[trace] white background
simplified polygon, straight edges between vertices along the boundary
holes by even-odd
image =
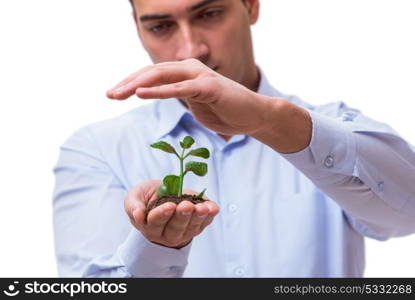
[[[0,276],[14,277],[33,276],[44,277],[57,275],[53,249],[51,197],[54,183],[52,169],[57,159],[59,145],[77,129],[89,123],[116,116],[144,103],[136,98],[123,102],[110,101],[105,98],[105,91],[132,72],[150,63],[138,40],[127,0],[0,0],[0,7],[0,155],[1,185],[0,196]],[[264,69],[273,85],[282,92],[295,94],[313,104],[342,100],[373,118],[387,122],[411,142],[415,143],[414,117],[415,34],[414,0],[262,0],[262,17],[253,30],[258,64]],[[365,276],[415,276],[415,261],[412,256],[415,246],[415,235],[383,242],[367,240],[367,266]]]

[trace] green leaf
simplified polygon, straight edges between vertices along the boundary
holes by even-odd
[[[210,157],[210,153],[208,149],[206,148],[199,148],[192,150],[187,154],[190,155],[200,157],[207,159]]]
[[[190,171],[199,176],[205,176],[208,170],[208,167],[206,163],[200,162],[191,161],[186,163],[185,168],[186,172],[189,171]]]
[[[187,136],[183,139],[184,140],[180,142],[181,147],[185,149],[187,149],[191,147],[194,143],[195,142],[193,138],[189,136]]]
[[[175,175],[169,175],[165,177],[164,176],[163,182],[159,187],[157,190],[157,196],[159,197],[171,195],[177,195],[180,187],[180,177]]]
[[[204,194],[206,190],[206,188],[200,193],[195,197],[203,199]]]
[[[152,147],[169,153],[173,153],[177,154],[177,153],[173,146],[166,142],[162,141],[158,142],[157,142],[150,145]]]
[[[167,190],[167,192],[171,195],[177,195],[179,191],[180,187],[180,177],[175,175],[167,175],[163,180],[163,184],[166,186]]]
[[[157,196],[160,198],[164,196],[166,196],[170,195],[168,191],[168,189],[166,185],[162,184],[161,184],[157,190]]]

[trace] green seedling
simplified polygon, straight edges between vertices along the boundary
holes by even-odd
[[[180,156],[173,146],[166,142],[162,141],[157,142],[150,145],[151,147],[176,155],[180,162],[180,175],[168,175],[164,177],[163,182],[157,190],[157,196],[160,197],[171,195],[176,195],[180,198],[182,196],[184,176],[190,171],[199,176],[205,176],[208,171],[208,166],[206,163],[194,161],[189,161],[184,166],[184,160],[189,156],[201,157],[205,159],[209,159],[210,153],[207,148],[199,148],[189,151],[186,155],[185,151],[193,145],[195,141],[191,136],[186,136],[180,143],[182,150]],[[198,198],[202,198],[206,190],[205,188],[203,191],[196,196]]]

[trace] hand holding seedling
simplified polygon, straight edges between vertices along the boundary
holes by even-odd
[[[180,153],[171,145],[163,140],[149,145],[154,148],[176,156],[180,163],[180,175],[169,175],[165,176],[162,182],[157,180],[148,181],[141,184],[134,188],[125,199],[125,208],[133,225],[148,239],[153,242],[169,247],[180,248],[189,243],[193,237],[201,233],[206,226],[210,224],[219,210],[215,203],[206,199],[203,196],[206,189],[199,193],[189,190],[183,190],[183,184],[185,175],[189,172],[193,172],[195,175],[202,176],[206,175],[208,168],[207,164],[202,162],[190,161],[184,164],[185,159],[190,156],[200,157],[205,159],[209,158],[210,154],[209,150],[205,148],[190,149],[195,142],[192,137],[186,136],[180,143],[182,150]],[[188,193],[183,195],[183,191]]]
[[[202,232],[212,221],[219,211],[218,205],[211,201],[206,201],[195,205],[188,201],[183,201],[177,205],[172,202],[167,202],[151,210],[147,216],[146,211],[146,207],[148,203],[157,199],[157,190],[163,182],[159,180],[150,180],[141,183],[132,188],[126,197],[124,203],[125,209],[134,227],[142,233],[145,238],[154,243],[173,248],[180,248],[188,244],[194,237]],[[195,195],[198,193],[191,190],[184,189],[184,193]]]

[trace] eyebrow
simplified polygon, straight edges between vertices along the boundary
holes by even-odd
[[[158,20],[170,18],[172,17],[172,14],[153,14],[149,15],[144,15],[140,17],[140,21],[143,22],[154,20]],[[187,9],[190,12],[192,12],[210,4],[210,3],[218,1],[223,1],[221,0],[204,0],[200,2],[193,5]]]
[[[189,11],[194,11],[203,7],[213,2],[220,1],[222,0],[204,0],[196,4],[191,6],[188,10]]]
[[[144,15],[140,17],[140,21],[144,22],[146,21],[155,20],[166,19],[172,17],[172,15],[170,14],[153,14],[151,15]]]

